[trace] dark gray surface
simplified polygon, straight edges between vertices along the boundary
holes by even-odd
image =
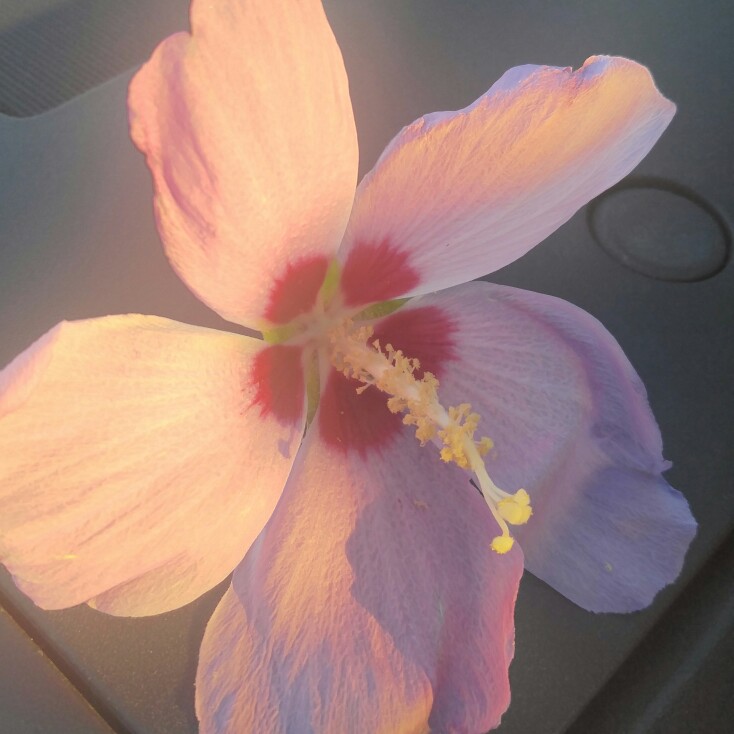
[[[4,610],[0,607],[0,650],[2,654],[2,664],[0,668],[0,731],[15,734],[106,734],[112,734],[112,730],[96,712],[60,673],[53,664]]]
[[[732,592],[732,572],[734,568],[734,536],[731,536],[709,561],[695,580],[660,620],[654,629],[571,727],[566,734],[646,734],[693,734],[700,732],[725,734],[734,729],[734,598]]]
[[[687,496],[701,525],[680,583],[662,593],[650,610],[634,615],[593,615],[580,610],[529,574],[523,579],[517,610],[517,653],[511,669],[514,699],[499,731],[505,734],[560,734],[585,709],[734,527],[731,442],[734,405],[730,375],[734,357],[733,267],[699,282],[676,282],[647,277],[621,264],[595,243],[584,211],[529,255],[490,279],[563,297],[596,315],[619,340],[645,382],[663,434],[666,456],[675,464],[666,477]],[[734,24],[728,3],[717,2],[694,8],[688,2],[541,2],[426,0],[333,0],[325,4],[348,67],[360,138],[362,171],[367,171],[398,127],[431,110],[460,108],[482,93],[508,67],[525,62],[578,65],[592,53],[619,53],[649,64],[662,91],[677,103],[679,111],[668,132],[630,181],[645,186],[643,175],[692,191],[720,215],[728,236],[734,208],[733,158],[730,132],[734,109],[731,40]],[[28,119],[0,118],[0,279],[0,364],[5,362],[60,319],[138,311],[216,327],[231,328],[197,302],[169,270],[153,227],[149,179],[141,159],[127,139],[124,76],[44,115]],[[149,619],[120,620],[83,608],[47,613],[36,609],[1,575],[0,596],[76,678],[84,693],[101,704],[118,730],[150,734],[194,731],[193,680],[199,641],[221,589],[176,612]],[[687,609],[685,643],[709,631],[709,606],[695,593]],[[707,707],[706,732],[730,731],[726,707],[693,696],[688,705]],[[648,678],[631,691],[641,710],[656,696],[656,683]],[[580,721],[593,732],[602,713],[591,704]],[[181,2],[158,1],[155,8],[170,8],[173,27],[180,19]],[[732,587],[732,569],[721,562],[717,584]],[[671,659],[653,648],[646,653],[661,670]],[[625,237],[625,214],[615,218],[615,237]],[[650,226],[665,231],[665,207]],[[713,624],[726,625],[727,610]],[[720,682],[721,668],[707,674]]]
[[[132,67],[147,58],[157,43],[173,30],[186,27],[188,3],[182,0],[155,1],[147,0],[3,0],[0,4],[0,113],[12,116],[25,117],[42,113]]]

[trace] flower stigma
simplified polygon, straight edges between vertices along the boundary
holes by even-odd
[[[500,489],[489,476],[483,458],[493,447],[493,441],[487,435],[478,440],[474,438],[480,418],[468,402],[445,409],[438,397],[439,380],[431,373],[425,370],[420,378],[415,375],[420,368],[419,360],[410,358],[390,344],[383,345],[377,340],[370,340],[374,333],[372,326],[355,324],[351,318],[346,318],[329,331],[329,358],[333,367],[348,377],[362,383],[356,390],[360,394],[372,386],[388,395],[387,406],[392,413],[403,413],[403,424],[415,426],[415,434],[422,447],[430,442],[439,447],[441,459],[472,472],[476,478],[482,495],[502,532],[491,541],[491,550],[503,555],[513,547],[514,540],[507,525],[524,525],[533,513],[528,493],[522,488],[512,495]]]

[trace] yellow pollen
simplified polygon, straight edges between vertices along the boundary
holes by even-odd
[[[407,405],[406,401],[402,398],[395,396],[391,396],[387,402],[387,406],[390,411],[395,414],[400,412],[405,409]]]
[[[479,453],[482,457],[488,454],[490,450],[494,447],[494,443],[490,437],[483,436],[477,444],[477,449]]]
[[[382,346],[378,340],[369,341],[373,334],[372,326],[357,326],[348,319],[330,332],[330,359],[335,368],[346,376],[362,383],[356,390],[359,394],[372,385],[387,395],[387,408],[392,414],[403,413],[403,424],[415,427],[415,434],[422,447],[429,441],[439,445],[441,459],[473,472],[481,492],[501,531],[491,542],[491,549],[498,554],[508,553],[514,543],[507,524],[518,525],[525,524],[532,515],[529,494],[522,488],[512,495],[498,488],[488,475],[483,459],[495,445],[487,435],[476,441],[474,436],[481,418],[467,402],[444,409],[438,398],[439,380],[427,370],[420,379],[414,375],[420,368],[420,361],[409,357],[389,344]]]
[[[466,402],[456,407],[450,407],[448,411],[449,424],[437,433],[444,445],[441,451],[441,458],[446,462],[453,462],[462,468],[470,468],[470,460],[466,453],[465,445],[468,441],[473,442],[473,437],[479,422],[480,416],[476,413],[471,412],[471,405]]]

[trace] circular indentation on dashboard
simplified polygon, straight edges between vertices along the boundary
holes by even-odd
[[[657,179],[638,179],[613,188],[595,200],[589,208],[589,225],[596,240],[607,253],[626,266],[648,277],[670,281],[687,282],[704,280],[718,273],[727,264],[731,247],[731,237],[725,220],[711,205],[695,193],[683,187]]]

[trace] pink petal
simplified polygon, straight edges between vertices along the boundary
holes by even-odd
[[[436,732],[477,734],[497,725],[510,700],[507,670],[513,654],[513,610],[523,558],[517,549],[502,557],[488,549],[496,528],[489,512],[460,469],[442,464],[434,447],[422,447],[405,431],[382,450],[381,460],[361,458],[358,451],[343,453],[330,447],[311,430],[273,517],[235,574],[233,582],[207,627],[200,655],[196,705],[202,734],[309,731],[338,734],[346,732]]]
[[[0,372],[0,557],[21,589],[43,608],[62,608],[90,600],[98,609],[120,615],[156,614],[186,604],[223,579],[237,565],[269,517],[281,493],[302,435],[304,406],[296,423],[262,413],[253,366],[263,343],[247,337],[189,326],[160,318],[130,315],[59,324]]]
[[[449,405],[469,401],[482,417],[479,432],[491,437],[496,445],[487,458],[488,473],[502,489],[512,492],[521,487],[530,492],[534,513],[527,525],[512,529],[525,553],[526,567],[579,605],[594,611],[631,611],[648,605],[657,592],[677,577],[696,527],[685,499],[659,476],[669,465],[663,459],[661,437],[639,379],[617,343],[598,321],[573,305],[556,298],[486,283],[472,283],[413,301],[402,309],[407,313],[432,308],[443,312],[443,321],[458,325],[452,336],[458,357],[443,375],[438,393]]]
[[[203,301],[229,320],[258,327],[263,320],[281,323],[310,308],[345,227],[354,194],[358,156],[356,135],[343,60],[319,1],[254,0],[225,4],[194,0],[191,12],[193,35],[177,34],[164,41],[132,81],[129,100],[132,137],[145,154],[154,178],[156,216],[168,257],[183,280]]]
[[[659,94],[647,69],[624,58],[592,57],[577,71],[553,67],[525,66],[511,69],[484,95],[464,110],[429,114],[403,129],[389,145],[374,168],[360,184],[351,218],[339,256],[344,265],[343,289],[347,304],[356,305],[403,295],[425,293],[467,281],[500,268],[521,256],[570,218],[581,206],[629,173],[647,153],[670,122],[676,107]],[[379,277],[388,262],[392,287],[385,294],[385,280]]]

